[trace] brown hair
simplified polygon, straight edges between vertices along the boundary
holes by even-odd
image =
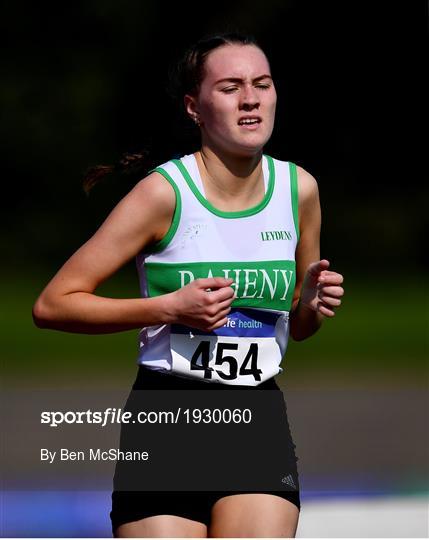
[[[148,155],[148,150],[141,150],[140,152],[134,153],[124,153],[122,157],[118,163],[113,165],[99,165],[91,167],[86,171],[83,181],[83,189],[87,196],[92,188],[109,173],[127,173],[125,174],[136,173],[146,166],[146,162]]]
[[[183,97],[187,94],[193,94],[198,93],[200,85],[204,77],[204,68],[206,59],[209,53],[219,47],[232,44],[253,45],[261,48],[254,37],[236,32],[227,32],[229,33],[215,34],[204,37],[188,48],[182,57],[169,71],[169,83],[168,94],[183,107]],[[83,188],[87,196],[94,186],[109,173],[118,172],[127,174],[140,171],[147,166],[149,152],[145,149],[135,153],[124,153],[121,160],[116,165],[100,165],[89,168],[85,173],[83,181]]]
[[[180,101],[182,100],[184,95],[198,93],[200,85],[204,77],[204,68],[206,59],[210,52],[219,47],[226,45],[238,44],[245,45],[254,45],[261,48],[254,37],[249,35],[244,35],[237,32],[230,32],[221,34],[211,35],[203,38],[187,49],[183,56],[177,63],[170,72],[170,95]]]

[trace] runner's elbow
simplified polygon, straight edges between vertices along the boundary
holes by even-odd
[[[53,310],[49,307],[50,303],[41,295],[37,300],[33,306],[32,311],[32,315],[33,321],[36,327],[41,328],[49,328],[52,320],[53,314],[52,316]]]

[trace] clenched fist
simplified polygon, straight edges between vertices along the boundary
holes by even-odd
[[[214,278],[200,278],[195,280],[174,292],[169,294],[170,310],[172,314],[172,323],[177,323],[192,327],[206,331],[211,331],[220,327],[227,323],[227,315],[231,310],[231,305],[234,299],[234,290],[230,285],[235,281],[231,278],[212,277]]]
[[[341,298],[344,294],[344,290],[341,285],[344,280],[343,276],[336,272],[327,270],[330,264],[328,260],[325,259],[309,264],[306,272],[301,292],[300,303],[328,317],[333,317],[335,314],[334,308],[341,306]]]

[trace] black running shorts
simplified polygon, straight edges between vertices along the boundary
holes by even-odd
[[[211,515],[211,510],[216,501],[223,497],[241,493],[266,493],[279,496],[290,501],[300,509],[299,481],[296,463],[295,446],[292,439],[289,426],[285,400],[281,399],[284,406],[281,413],[283,417],[280,420],[282,428],[286,431],[289,443],[287,446],[289,455],[285,456],[285,461],[288,465],[288,471],[292,473],[298,488],[292,491],[168,491],[122,491],[114,490],[112,494],[112,509],[110,513],[113,534],[120,525],[156,515],[173,515],[197,521],[209,526]],[[132,390],[205,390],[209,389],[224,390],[241,389],[274,390],[282,392],[276,382],[274,377],[255,387],[207,383],[202,381],[187,379],[162,373],[140,366]],[[267,441],[267,444],[275,445],[277,441]]]

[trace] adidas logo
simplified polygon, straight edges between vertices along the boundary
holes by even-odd
[[[288,475],[282,478],[282,483],[286,484],[294,488],[295,489],[297,489],[292,476],[291,474]]]

